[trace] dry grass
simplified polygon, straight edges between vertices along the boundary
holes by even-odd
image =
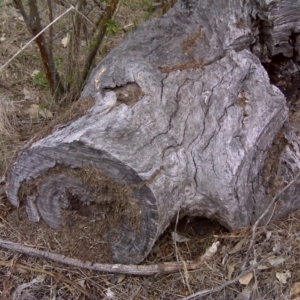
[[[188,235],[189,240],[175,246],[171,236],[176,224],[172,224],[157,242],[145,263],[147,264],[180,260],[192,260],[202,255],[207,247],[217,240],[222,244],[214,257],[196,270],[149,277],[106,274],[70,267],[49,261],[0,249],[0,299],[117,299],[123,300],[134,299],[181,299],[201,290],[211,289],[219,286],[238,275],[249,246],[251,235],[251,228],[229,233],[225,232],[222,228],[198,219],[182,219],[178,225],[178,232]],[[25,112],[33,103],[50,109],[55,120],[65,120],[65,113],[70,107],[61,108],[54,103],[42,79],[33,81],[31,75],[36,70],[41,70],[41,63],[37,48],[33,42],[0,73],[0,235],[2,239],[11,240],[44,250],[53,250],[51,245],[41,236],[40,227],[33,224],[30,234],[18,229],[16,218],[22,217],[22,213],[13,212],[4,192],[5,186],[5,174],[17,152],[38,132],[51,121],[38,116],[33,118]],[[273,266],[267,261],[265,270],[255,270],[253,279],[246,286],[236,282],[216,293],[202,297],[205,299],[233,299],[247,289],[251,290],[251,299],[291,299],[290,294],[293,283],[300,281],[300,238],[295,236],[300,230],[300,213],[298,210],[286,220],[257,229],[256,242],[248,260],[247,267],[252,259],[259,261],[276,248],[275,256],[283,259],[283,263]],[[0,0],[0,65],[2,65],[31,38],[18,12],[10,5],[6,5],[9,1]],[[159,9],[153,15],[149,11],[149,1],[131,0],[124,0],[114,20],[123,28],[117,34],[108,36],[99,53],[97,61],[118,44],[127,31],[133,30],[138,24],[147,18],[160,15]],[[69,15],[55,26],[61,34],[57,36],[55,55],[61,63],[61,75],[64,76],[63,70],[67,65],[67,53],[63,50],[60,40],[67,35],[66,28],[70,22]],[[279,281],[275,275],[289,271],[291,275],[286,284]],[[79,53],[78,68],[80,67],[85,51],[85,40],[83,39]],[[195,228],[213,229],[208,235],[195,231]],[[56,15],[62,13],[64,7],[56,6]],[[285,246],[280,249],[280,244]],[[240,247],[235,246],[240,243]]]
[[[0,251],[0,282],[2,282],[2,299],[22,299],[21,295],[35,299],[53,299],[54,295],[59,299],[181,299],[200,290],[205,290],[218,287],[238,275],[249,246],[251,230],[245,229],[237,232],[227,233],[218,228],[208,236],[201,236],[191,233],[191,222],[187,223],[179,223],[178,232],[182,234],[188,234],[189,240],[182,243],[177,243],[177,249],[180,259],[190,260],[204,253],[205,249],[217,240],[221,243],[219,250],[212,259],[193,271],[146,277],[142,276],[135,276],[106,274],[69,267],[45,260],[5,251]],[[255,254],[257,262],[273,252],[274,247],[278,247],[273,257],[282,258],[283,262],[276,266],[272,266],[269,261],[264,264],[268,269],[255,271],[255,276],[246,287],[252,291],[252,299],[289,299],[292,284],[299,281],[300,239],[293,237],[299,233],[300,219],[299,210],[284,221],[258,228],[256,235],[255,251],[251,253],[247,265],[254,259]],[[172,224],[169,228],[157,242],[145,263],[148,264],[161,262],[176,261],[175,247],[170,235],[176,224]],[[0,232],[1,238],[12,239],[26,244],[27,237],[21,234],[9,217],[10,208],[2,195]],[[217,293],[203,297],[203,299],[233,299],[246,288],[241,284],[237,282]],[[285,285],[276,278],[276,274],[285,273],[289,271],[291,276]],[[51,245],[46,246],[40,241],[29,245],[45,250],[51,251]],[[40,227],[36,226],[36,235],[38,239]],[[236,246],[242,241],[244,241],[242,245]],[[193,220],[198,222],[198,227],[200,220]],[[280,249],[280,245],[285,247]],[[181,232],[184,227],[185,231]]]

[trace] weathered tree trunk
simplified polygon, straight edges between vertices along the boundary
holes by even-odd
[[[295,176],[299,169],[297,126],[294,118],[292,123],[288,123],[288,107],[285,96],[275,85],[287,78],[283,91],[290,94],[295,75],[299,68],[300,1],[291,1],[181,0],[163,17],[146,23],[130,34],[94,69],[79,101],[83,105],[92,98],[96,103],[85,114],[33,144],[19,156],[9,175],[8,196],[14,206],[25,203],[30,220],[37,221],[41,218],[51,227],[58,228],[67,222],[63,209],[75,209],[85,217],[90,217],[101,211],[106,217],[96,221],[98,226],[104,226],[106,231],[99,239],[108,240],[114,261],[124,263],[138,263],[144,259],[157,239],[177,214],[206,217],[217,221],[230,230],[250,225],[260,216],[278,189]],[[300,207],[300,201],[297,196],[300,182],[295,182],[282,196],[272,216],[278,218]],[[272,84],[264,67],[272,69]],[[293,100],[298,91],[294,86]]]

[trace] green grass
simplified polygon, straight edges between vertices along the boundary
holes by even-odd
[[[38,72],[37,73],[33,75],[32,79],[31,79],[33,84],[39,88],[39,89],[44,90],[48,88],[48,82],[46,77],[44,73],[40,71]]]

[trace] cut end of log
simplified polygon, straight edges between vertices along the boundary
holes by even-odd
[[[74,229],[80,236],[80,228],[84,225],[90,229],[90,240],[101,241],[109,246],[112,261],[122,263],[137,263],[143,260],[151,249],[156,237],[157,208],[155,199],[149,187],[133,171],[120,163],[104,160],[104,153],[97,158],[101,161],[92,162],[91,152],[85,149],[85,153],[80,154],[82,167],[74,165],[71,169],[67,162],[59,163],[40,174],[32,174],[32,178],[25,181],[15,175],[21,164],[16,165],[11,175],[15,180],[21,179],[19,185],[18,198],[25,207],[29,220],[36,222],[43,220],[48,226],[59,231],[64,226],[63,234],[66,235],[66,229],[70,229],[70,237],[74,235]],[[43,149],[38,149],[35,153],[30,154],[38,160],[43,158]],[[84,156],[91,161],[83,160]],[[28,157],[23,155],[20,159]],[[52,157],[58,154],[52,153]],[[101,170],[101,164],[105,172]],[[10,187],[14,186],[12,181]],[[11,195],[13,191],[9,189]],[[66,152],[66,161],[68,156]]]

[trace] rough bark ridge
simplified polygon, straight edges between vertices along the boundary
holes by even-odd
[[[180,210],[180,216],[188,215],[201,216],[216,220],[230,230],[250,225],[256,220],[268,204],[271,187],[280,175],[285,175],[284,181],[293,178],[299,167],[296,147],[297,137],[289,125],[283,133],[295,144],[292,149],[286,142],[270,164],[278,166],[273,172],[276,179],[269,182],[267,172],[275,168],[266,168],[265,162],[275,137],[288,117],[286,98],[280,90],[269,82],[269,77],[261,62],[270,63],[273,56],[280,54],[296,65],[295,57],[299,57],[298,33],[300,29],[299,13],[300,1],[261,1],[203,1],[181,0],[163,17],[146,23],[133,32],[94,69],[79,101],[92,97],[96,103],[85,115],[32,145],[19,156],[9,176],[8,195],[12,204],[18,206],[24,201],[30,219],[37,222],[41,216],[53,229],[64,225],[63,209],[77,206],[84,207],[102,203],[112,205],[120,217],[115,227],[108,231],[104,238],[109,242],[114,261],[124,263],[139,263],[146,257],[156,240]],[[299,202],[294,194],[300,187],[296,184],[285,193],[280,211],[275,211],[275,217],[281,216],[300,206]],[[88,170],[95,175],[87,178],[80,170]],[[293,31],[293,45],[289,40]],[[126,198],[118,197],[126,193]],[[282,153],[282,165],[279,158]],[[290,165],[284,167],[284,161]]]

